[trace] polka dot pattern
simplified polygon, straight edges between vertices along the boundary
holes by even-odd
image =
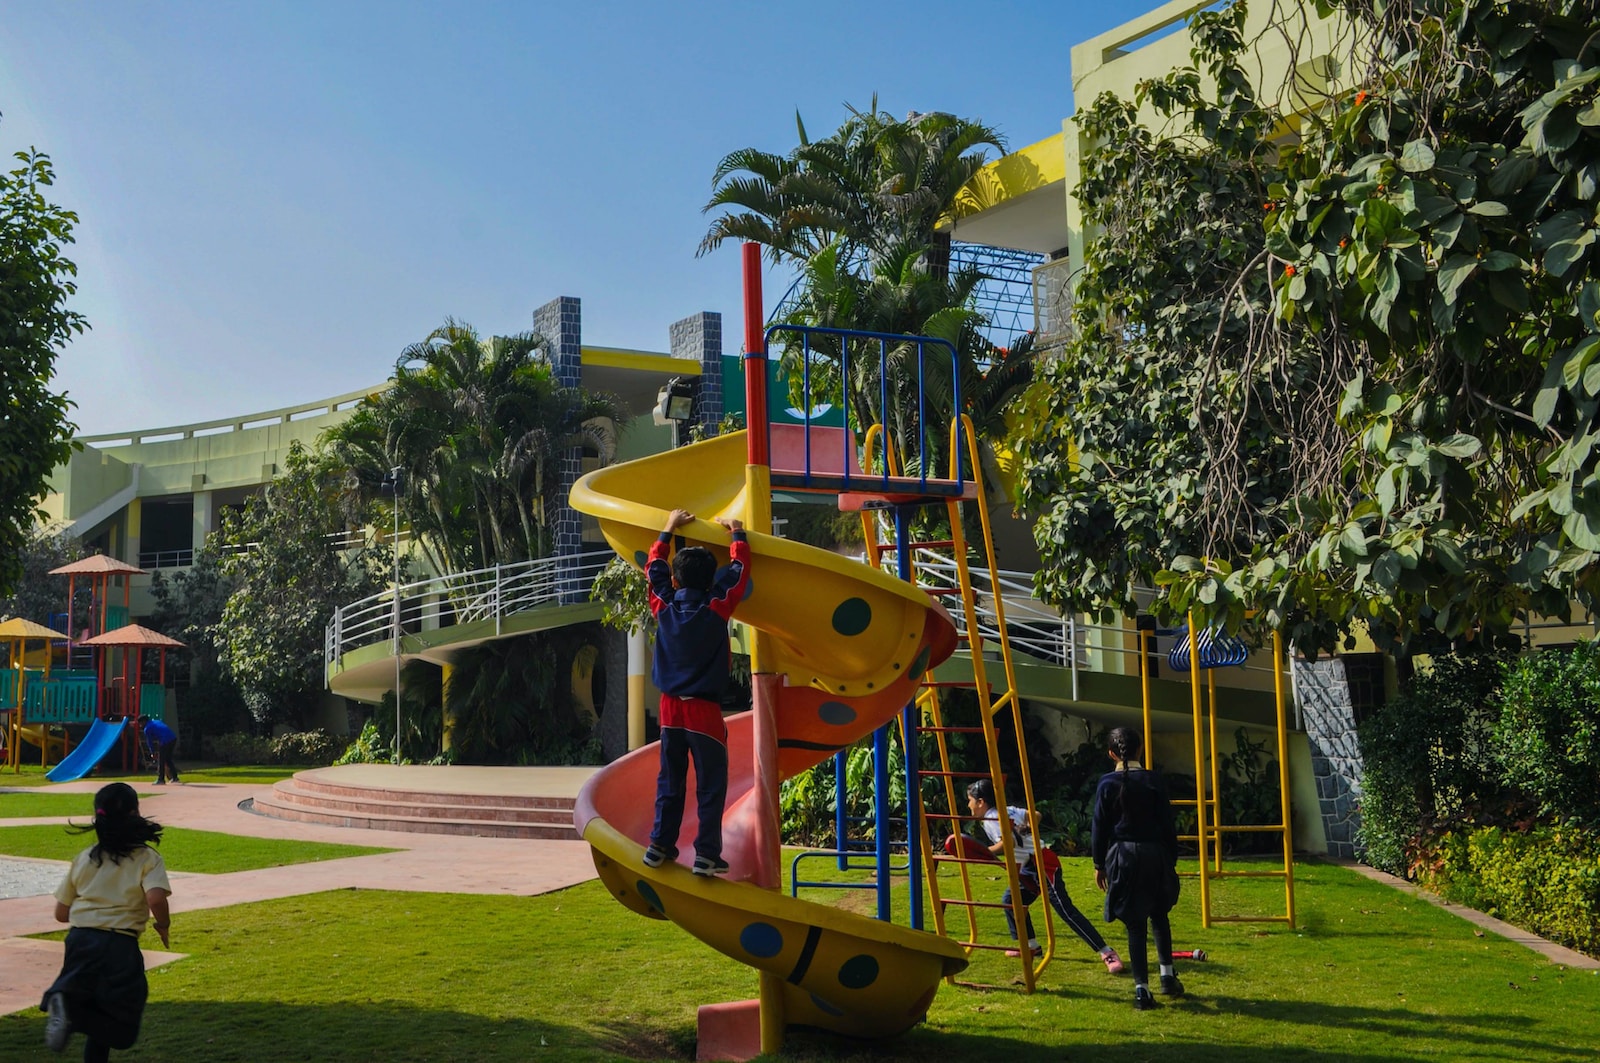
[[[783,950],[783,938],[781,933],[776,927],[764,922],[755,922],[745,926],[740,935],[740,945],[750,955],[759,958],[771,958]]]
[[[823,703],[819,708],[818,713],[819,717],[824,723],[834,726],[843,726],[854,722],[857,717],[856,711],[850,705],[837,701],[829,701]]]
[[[636,550],[633,556],[636,564],[641,568],[645,567],[648,560],[648,556],[646,552]]]
[[[664,915],[665,911],[664,905],[657,893],[649,883],[641,879],[636,884],[636,889],[640,896],[653,908]]]
[[[907,674],[909,678],[914,679],[920,678],[927,668],[931,656],[932,646],[924,645],[915,657]]]
[[[832,626],[837,633],[847,636],[859,635],[871,625],[872,613],[870,604],[862,598],[853,597],[841,602],[832,615]]]
[[[871,985],[877,979],[879,972],[879,962],[871,955],[861,954],[846,961],[841,967],[838,974],[838,982],[847,989],[863,989]]]

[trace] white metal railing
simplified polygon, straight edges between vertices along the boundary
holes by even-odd
[[[1078,624],[1074,617],[1065,617],[1033,596],[1033,574],[1002,569],[999,573],[998,592],[1005,612],[1006,633],[1013,648],[1039,659],[1063,666],[1072,665],[1083,653],[1081,646],[1074,654]],[[959,591],[959,574],[954,558],[923,546],[916,551],[915,563],[918,585],[940,591]],[[997,589],[985,568],[968,566],[974,592],[979,637],[998,639],[1000,632],[995,602]],[[959,632],[967,635],[967,621],[956,595],[940,595],[945,602]]]
[[[325,660],[330,666],[354,649],[384,642],[397,643],[405,635],[444,626],[493,620],[498,635],[503,619],[537,606],[565,602],[585,602],[597,575],[615,554],[604,548],[575,554],[545,558],[441,576],[402,585],[397,596],[391,588],[336,609],[325,635]]]

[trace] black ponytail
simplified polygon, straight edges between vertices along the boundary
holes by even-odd
[[[1119,779],[1118,802],[1120,812],[1119,825],[1126,825],[1128,821],[1128,804],[1126,799],[1128,763],[1142,752],[1142,738],[1137,730],[1124,726],[1118,726],[1111,731],[1108,739],[1110,750],[1117,756]]]
[[[75,833],[86,833],[93,830],[98,842],[90,849],[90,856],[97,866],[101,864],[104,856],[109,855],[115,865],[138,848],[159,843],[163,832],[161,825],[140,815],[137,793],[127,783],[115,782],[99,789],[94,798],[94,820],[91,826],[76,827]]]

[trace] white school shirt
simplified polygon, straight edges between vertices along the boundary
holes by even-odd
[[[1007,810],[1012,826],[1014,851],[1017,856],[1019,864],[1025,865],[1034,853],[1033,837],[1029,829],[1026,809],[1015,806],[1008,806]],[[1001,837],[997,808],[990,808],[982,821],[982,827],[991,845],[998,843]]]

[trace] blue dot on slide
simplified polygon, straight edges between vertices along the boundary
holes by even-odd
[[[823,702],[818,711],[819,717],[824,723],[835,726],[847,725],[855,720],[857,715],[854,709],[847,704],[837,701]]]
[[[635,551],[634,556],[635,563],[642,569],[647,565],[648,556],[645,551]]]
[[[863,989],[871,985],[879,975],[879,963],[872,955],[860,954],[846,961],[839,970],[838,979],[841,985],[850,989]]]
[[[746,926],[740,934],[740,946],[752,956],[760,958],[769,958],[781,952],[783,945],[782,933],[775,927],[765,922],[755,922]]]
[[[845,1014],[844,1010],[829,1002],[823,998],[814,993],[809,996],[813,1004],[826,1014],[834,1016],[841,1016]]]
[[[658,912],[665,914],[664,906],[658,894],[649,883],[641,879],[636,884],[636,889],[640,896]]]
[[[842,602],[835,610],[832,617],[832,626],[840,635],[851,636],[859,635],[871,625],[872,613],[870,604],[862,598],[852,597]]]

